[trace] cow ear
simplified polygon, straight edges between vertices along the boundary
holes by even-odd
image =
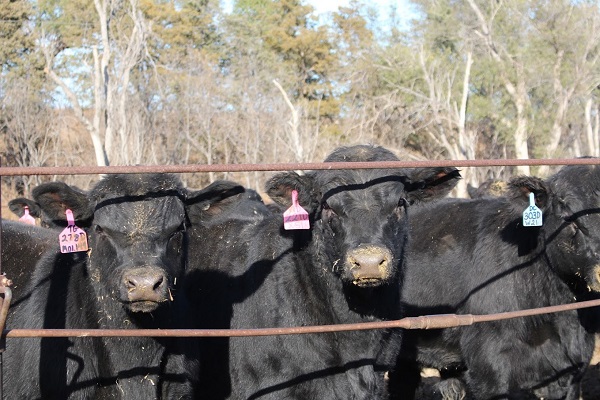
[[[83,222],[88,222],[92,219],[93,213],[93,207],[86,193],[81,191],[62,182],[49,182],[38,186],[33,189],[32,193],[34,201],[38,203],[40,208],[53,223],[57,225],[65,225],[67,220],[65,212],[68,208],[73,212],[74,220],[80,224]]]
[[[478,188],[474,186],[473,186],[469,183],[467,183],[467,193],[468,193],[470,198],[474,199],[479,197]]]
[[[193,221],[200,218],[205,215],[214,215],[220,213],[233,199],[233,197],[241,193],[245,192],[245,188],[237,183],[229,181],[221,180],[212,183],[203,189],[195,191],[188,191],[186,194],[186,207],[191,220]]]
[[[456,185],[461,178],[460,171],[453,167],[438,167],[434,168],[428,168],[414,169],[409,173],[408,180],[405,186],[408,193],[408,199],[411,204],[423,201],[428,201],[446,196]]]
[[[508,184],[506,195],[515,205],[521,213],[529,204],[529,194],[534,192],[536,206],[544,211],[548,206],[549,189],[545,182],[540,178],[528,176],[519,176],[511,179]]]
[[[23,216],[25,212],[25,207],[28,207],[30,215],[35,218],[41,218],[41,211],[39,205],[35,201],[25,198],[21,197],[11,200],[8,204],[9,208],[13,213],[19,217]]]
[[[295,190],[298,192],[298,203],[310,214],[318,208],[318,201],[314,191],[314,181],[312,175],[300,175],[294,172],[285,172],[277,174],[269,179],[265,185],[266,192],[271,199],[285,210],[292,205],[292,191]]]

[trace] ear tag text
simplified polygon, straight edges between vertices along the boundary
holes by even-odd
[[[535,205],[535,197],[534,193],[529,193],[529,201],[530,205],[527,207],[523,213],[523,226],[529,227],[536,226],[542,226],[542,213],[540,209]]]
[[[292,206],[285,211],[283,215],[284,217],[284,230],[291,230],[310,229],[310,225],[308,212],[301,207],[298,202],[298,193],[296,190],[292,190]]]
[[[87,251],[88,247],[87,236],[85,231],[75,225],[73,213],[69,208],[65,212],[67,217],[68,225],[59,235],[59,244],[61,253],[71,253],[83,251]]]
[[[37,224],[35,223],[35,219],[34,217],[30,215],[28,206],[24,206],[24,212],[23,216],[20,217],[19,220],[20,221],[27,224],[33,225]]]

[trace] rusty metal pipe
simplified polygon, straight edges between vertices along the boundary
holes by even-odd
[[[532,309],[484,315],[477,315],[467,314],[463,315],[449,314],[409,317],[398,320],[365,323],[279,328],[249,329],[156,329],[144,329],[140,330],[128,329],[113,330],[109,329],[10,329],[3,332],[6,338],[47,337],[168,337],[241,337],[304,334],[393,328],[410,329],[435,329],[465,326],[475,323],[497,321],[514,318],[545,314],[591,307],[600,306],[600,299],[575,303]]]
[[[473,167],[496,166],[518,166],[527,165],[531,166],[546,165],[593,165],[600,164],[600,158],[579,158],[577,159],[501,159],[479,160],[444,160],[410,161],[360,162],[307,163],[235,164],[196,164],[174,165],[136,166],[112,166],[100,167],[96,166],[48,167],[0,167],[0,176],[35,175],[71,175],[94,174],[127,173],[181,173],[204,172],[232,172],[265,171],[314,170],[343,169],[405,168],[428,167]]]
[[[0,285],[0,292],[3,296],[0,299],[1,304],[0,305],[0,331],[4,331],[5,325],[9,310],[12,299],[12,290],[8,286]],[[0,346],[0,352],[4,350],[4,348]],[[0,278],[0,283],[2,280]]]

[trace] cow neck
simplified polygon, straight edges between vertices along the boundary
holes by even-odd
[[[350,310],[359,315],[361,320],[387,320],[400,318],[400,285],[397,278],[385,284],[371,288],[361,288],[351,284],[344,284],[344,295]]]
[[[541,298],[548,298],[550,301],[548,305],[555,305],[572,302],[577,296],[587,293],[585,282],[579,282],[577,277],[565,275],[557,268],[551,260],[548,246],[551,242],[547,228],[543,226],[536,229],[535,236],[537,239],[528,245],[529,252],[528,259],[523,265],[529,264],[523,273],[536,279],[522,279],[522,282],[527,283],[531,286],[530,291],[536,298],[535,293],[540,293]],[[520,226],[519,230],[532,229]],[[519,253],[523,250],[519,247]]]

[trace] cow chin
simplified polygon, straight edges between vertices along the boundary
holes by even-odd
[[[138,313],[149,313],[154,311],[159,308],[161,303],[154,301],[136,301],[127,303],[127,307],[131,312]]]
[[[384,279],[369,277],[357,277],[359,278],[355,278],[352,282],[355,286],[363,288],[371,288],[376,287],[382,285],[385,281]]]

